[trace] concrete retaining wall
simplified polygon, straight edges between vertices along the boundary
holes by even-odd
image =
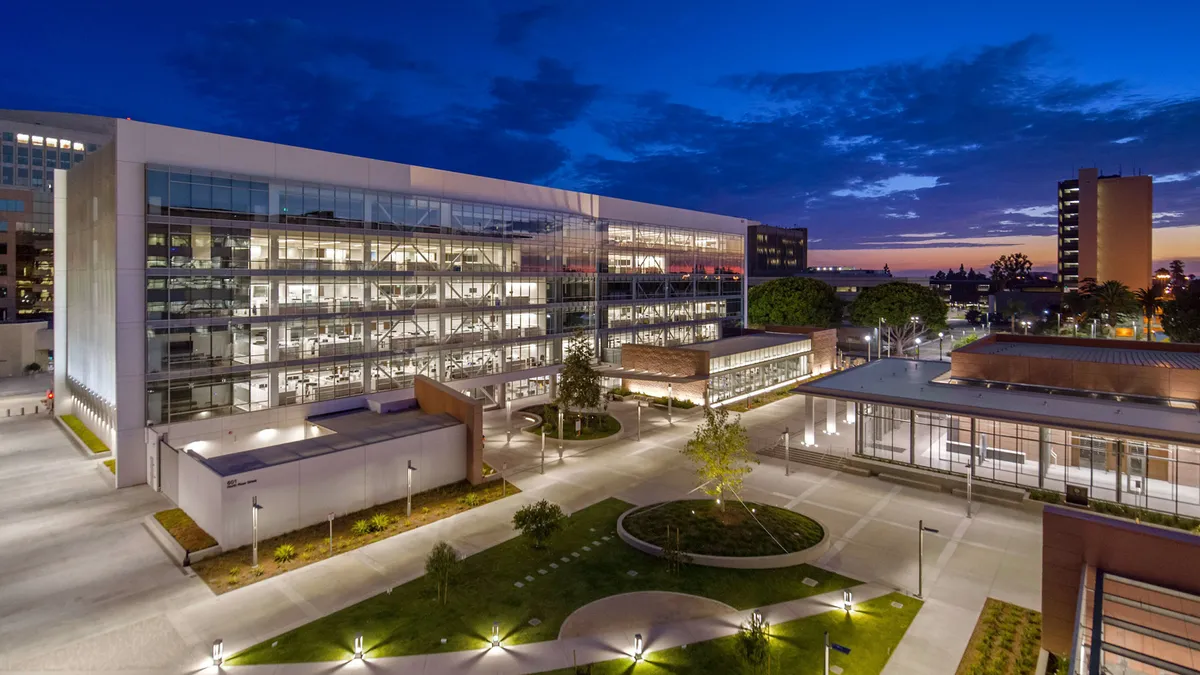
[[[690,563],[705,566],[738,569],[772,569],[788,567],[813,562],[820,558],[831,546],[830,533],[828,527],[818,521],[824,533],[822,539],[812,547],[793,553],[769,556],[754,556],[738,557],[703,555],[685,552],[690,557]],[[623,526],[624,519],[633,512],[653,505],[642,507],[635,507],[623,513],[618,520],[617,529],[618,536],[626,543],[636,549],[653,556],[662,557],[663,553],[662,548],[639,539],[630,534]]]

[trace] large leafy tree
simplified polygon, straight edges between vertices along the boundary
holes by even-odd
[[[1147,341],[1153,341],[1153,329],[1152,322],[1163,301],[1164,289],[1162,285],[1155,283],[1148,287],[1139,289],[1134,292],[1134,299],[1140,309],[1145,320],[1145,332]]]
[[[945,329],[947,322],[947,307],[937,293],[927,286],[901,282],[890,282],[862,290],[851,306],[850,315],[852,324],[863,327],[876,327],[883,320],[884,338],[898,345],[901,351],[925,331]]]
[[[991,265],[992,280],[1000,290],[1007,290],[1013,282],[1028,275],[1032,267],[1030,259],[1023,253],[1017,252],[1015,253],[1002,255]]]
[[[723,499],[726,492],[738,493],[744,478],[751,470],[751,463],[759,463],[754,454],[750,451],[747,430],[740,424],[740,417],[730,420],[728,410],[724,408],[705,408],[705,422],[696,431],[681,452],[691,461],[702,484],[703,491],[712,496]]]
[[[759,325],[811,326],[827,327],[840,322],[843,309],[841,301],[837,297],[834,288],[821,280],[798,277],[788,277],[775,279],[749,289],[749,323]]]
[[[1137,304],[1133,294],[1125,284],[1115,280],[1110,280],[1095,286],[1088,294],[1094,304],[1097,316],[1111,327],[1115,327],[1123,315],[1131,314],[1137,310]]]
[[[1163,329],[1172,342],[1189,343],[1200,343],[1200,283],[1194,282],[1188,286],[1181,288],[1174,293],[1173,298],[1163,304],[1161,321]]]
[[[567,350],[559,376],[558,392],[556,403],[563,410],[564,416],[569,416],[572,410],[583,410],[600,408],[601,402],[601,377],[592,364],[594,356],[590,340],[581,331],[577,331],[567,346]]]
[[[1185,274],[1185,266],[1183,260],[1173,260],[1169,265],[1170,281],[1170,285],[1173,289],[1184,288],[1187,284],[1187,280]]]

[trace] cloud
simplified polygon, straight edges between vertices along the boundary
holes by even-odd
[[[1200,170],[1193,171],[1153,176],[1153,183],[1170,183],[1187,181],[1200,176]]]
[[[905,173],[897,175],[868,184],[864,184],[862,179],[857,178],[850,181],[848,187],[833,191],[829,194],[839,197],[878,198],[901,192],[910,192],[939,186],[938,177],[934,176],[920,176]]]
[[[903,238],[928,238],[944,236],[948,233],[946,232],[932,232],[928,233],[907,233],[888,235],[889,236]]]
[[[1141,140],[1141,137],[1137,136],[1129,136],[1110,141],[1114,144],[1125,144]]]
[[[1175,211],[1173,212],[1156,212],[1152,214],[1153,221],[1174,219],[1182,217],[1184,213]]]
[[[513,11],[502,13],[498,18],[495,37],[495,43],[503,47],[512,48],[524,43],[531,32],[537,25],[558,14],[560,9],[551,4],[544,4],[523,10]]]
[[[911,210],[903,213],[890,212],[883,215],[887,218],[898,219],[916,219],[920,216]]]
[[[496,76],[489,83],[490,99],[473,106],[456,105],[431,113],[409,112],[410,99],[434,69],[411,58],[398,42],[367,43],[356,36],[344,36],[292,20],[218,22],[202,26],[175,49],[169,61],[185,86],[223,112],[211,130],[265,140],[532,183],[545,179],[566,167],[571,152],[551,135],[578,120],[598,95],[598,87],[577,82],[572,71],[552,59],[539,59],[532,77]]]
[[[1057,204],[1048,206],[1035,206],[1019,208],[1010,208],[1003,211],[1004,214],[1014,214],[1023,215],[1032,218],[1057,218],[1058,214]]]

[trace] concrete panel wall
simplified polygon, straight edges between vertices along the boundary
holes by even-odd
[[[481,402],[472,399],[461,392],[426,377],[418,375],[414,381],[414,395],[422,410],[431,414],[447,413],[466,425],[469,445],[465,460],[466,464],[466,477],[473,485],[482,482],[483,428],[483,406]]]
[[[177,458],[177,476],[178,492],[176,503],[203,529],[220,542],[223,536],[224,518],[224,502],[223,498],[224,482],[220,476],[203,464],[197,456],[181,451]]]
[[[323,521],[329,513],[341,514],[358,511],[375,502],[368,502],[366,496],[369,477],[374,467],[367,471],[366,449],[361,447],[298,461],[299,471],[297,520],[302,526]],[[397,439],[404,442],[409,439]]]
[[[254,496],[263,508],[259,510],[258,523],[258,536],[261,540],[297,529],[302,526],[300,518],[300,481],[302,460],[223,478],[220,491],[207,497],[220,501],[223,515],[221,525],[216,531],[208,530],[226,550],[251,544],[253,531],[251,510]]]
[[[1096,279],[1100,283],[1110,280],[1120,281],[1132,290],[1149,287],[1152,273],[1152,233],[1153,187],[1150,175],[1100,179],[1097,189],[1097,256]]]

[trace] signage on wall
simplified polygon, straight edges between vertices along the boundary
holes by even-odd
[[[258,479],[252,479],[248,481],[239,481],[235,478],[227,479],[226,485],[227,489],[232,488],[243,486],[256,483]]]

